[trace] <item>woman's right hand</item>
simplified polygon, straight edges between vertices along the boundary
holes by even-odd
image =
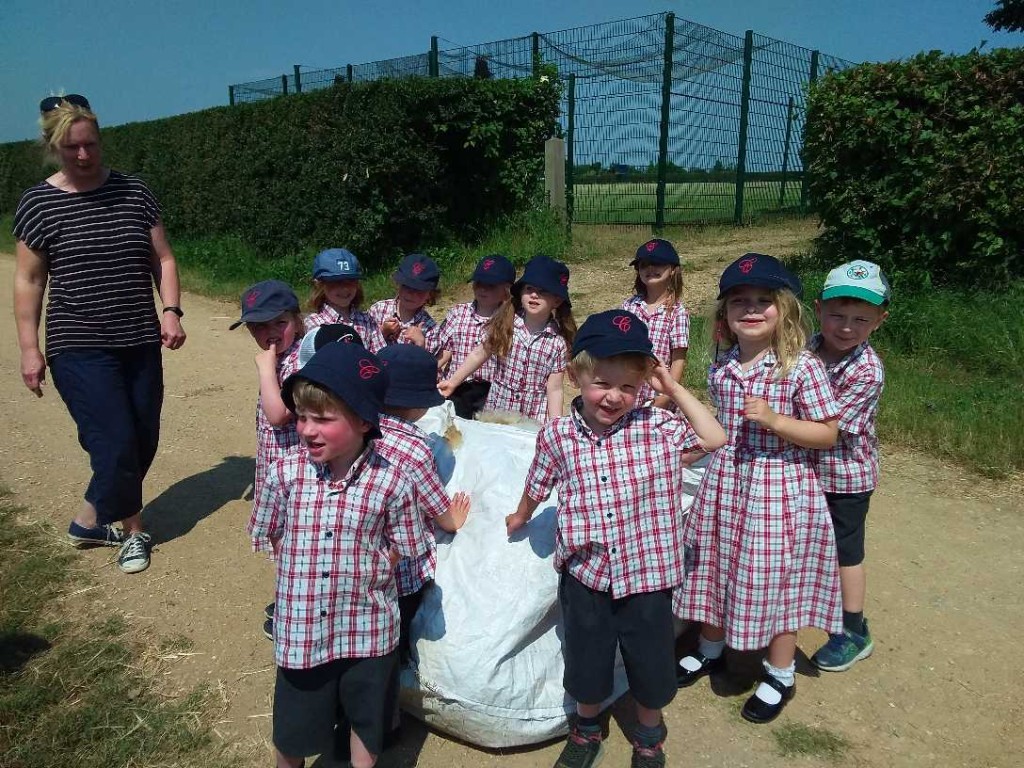
[[[24,385],[38,397],[43,397],[41,386],[45,380],[46,361],[39,349],[22,350],[21,357],[21,372]]]

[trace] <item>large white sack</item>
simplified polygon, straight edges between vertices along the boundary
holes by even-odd
[[[575,706],[562,687],[561,623],[557,595],[558,575],[552,565],[555,534],[555,495],[539,507],[531,522],[510,541],[505,532],[504,517],[515,510],[533,454],[536,432],[528,428],[454,419],[449,411],[438,407],[420,422],[421,428],[442,435],[453,421],[462,438],[454,450],[455,466],[447,489],[469,491],[473,507],[465,526],[454,536],[437,531],[438,560],[434,584],[426,590],[421,607],[411,626],[413,664],[402,672],[401,707],[435,728],[469,742],[489,748],[520,746],[559,737],[567,733],[567,716]],[[617,665],[613,699],[622,695],[628,688],[621,662]],[[700,474],[690,473],[687,492],[692,494]]]

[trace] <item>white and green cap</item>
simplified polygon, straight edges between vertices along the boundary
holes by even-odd
[[[891,289],[888,281],[878,265],[864,260],[855,260],[846,263],[830,271],[825,281],[822,296],[823,300],[838,298],[852,298],[862,300],[877,306],[887,304],[891,299]]]

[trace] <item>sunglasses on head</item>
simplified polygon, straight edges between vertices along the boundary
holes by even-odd
[[[40,113],[46,113],[58,108],[62,102],[67,102],[72,105],[86,109],[91,109],[89,102],[85,97],[78,94],[69,94],[62,96],[52,96],[42,99],[40,103]]]

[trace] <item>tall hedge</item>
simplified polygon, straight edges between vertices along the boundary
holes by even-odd
[[[444,241],[454,233],[465,238],[485,229],[491,222],[534,201],[543,188],[543,142],[558,130],[559,91],[555,81],[411,78],[352,84],[342,83],[325,90],[105,129],[101,132],[107,164],[143,176],[160,198],[169,230],[173,236],[237,235],[270,256],[307,247],[347,246],[372,263],[400,251]],[[22,142],[0,146],[0,203],[3,211],[12,211],[22,190],[47,175],[37,145]]]
[[[987,54],[947,55],[932,51],[901,62],[866,64],[827,76],[810,88],[804,148],[810,200],[826,228],[819,242],[826,254],[837,260],[859,257],[871,258],[891,270],[928,272],[934,281],[963,285],[991,285],[1024,276],[1024,49],[999,49]]]

